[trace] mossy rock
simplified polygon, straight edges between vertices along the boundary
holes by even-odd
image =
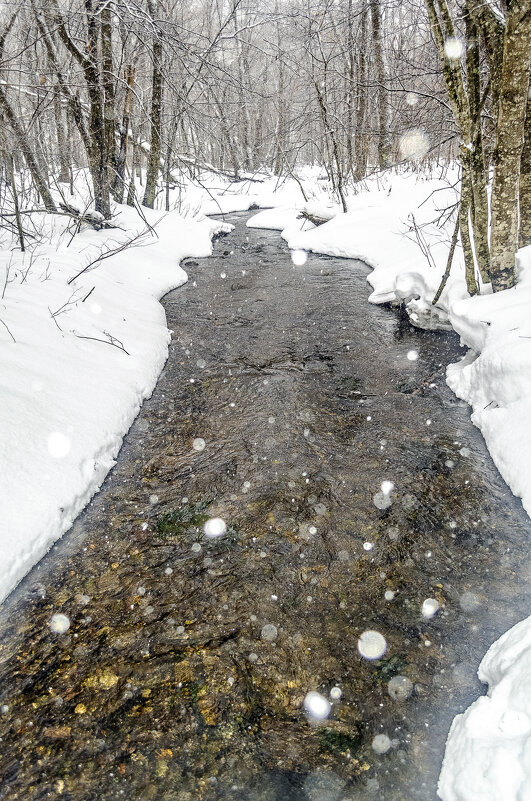
[[[320,750],[338,755],[348,753],[352,755],[357,752],[361,744],[361,734],[355,729],[347,732],[329,728],[324,728],[319,733]]]
[[[210,499],[193,504],[186,504],[177,508],[158,517],[156,523],[157,533],[163,537],[183,534],[192,529],[202,527],[211,516],[204,512],[212,502]]]

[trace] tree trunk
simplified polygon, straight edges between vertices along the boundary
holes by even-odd
[[[19,122],[17,117],[8,100],[3,88],[0,85],[0,108],[5,116],[10,125],[19,146],[23,154],[36,188],[41,197],[47,211],[54,212],[57,210],[39,163],[30,145],[26,134]]]
[[[115,178],[113,182],[113,191],[114,199],[119,203],[123,202],[125,168],[127,160],[127,150],[133,94],[133,88],[135,73],[135,68],[131,65],[127,65],[124,70],[124,77],[126,85],[123,114],[120,135],[120,143],[118,155],[116,161],[115,174]]]
[[[490,269],[493,291],[499,291],[512,287],[516,282],[515,255],[518,247],[519,199],[519,175],[524,133],[524,128],[531,61],[531,0],[513,0],[508,6],[504,43],[498,115],[495,166],[492,193],[491,261]]]
[[[520,169],[519,199],[520,219],[519,242],[520,247],[531,245],[531,100],[528,93],[524,131],[524,142],[521,156]],[[531,83],[529,88],[531,91]]]
[[[109,183],[114,183],[116,164],[116,151],[115,128],[116,119],[114,78],[112,50],[112,20],[110,3],[105,2],[101,9],[101,48],[103,103],[103,123],[105,135],[105,158],[108,175]]]
[[[386,82],[386,73],[383,54],[381,24],[381,13],[380,0],[370,0],[373,45],[375,61],[376,77],[378,83],[377,90],[379,123],[378,146],[378,153],[379,167],[383,169],[391,165],[391,154],[389,128],[389,115]]]
[[[69,167],[70,161],[70,154],[68,144],[68,138],[61,103],[61,94],[59,86],[56,84],[54,87],[54,111],[58,150],[58,156],[60,169],[59,176],[59,182],[66,183],[70,181],[70,171]]]
[[[487,178],[484,161],[481,116],[482,111],[481,92],[479,38],[477,28],[471,15],[467,14],[465,18],[466,30],[466,66],[470,129],[469,138],[471,149],[468,156],[470,162],[469,171],[471,186],[471,211],[472,227],[474,234],[474,244],[477,262],[482,281],[486,284],[489,280],[488,204],[487,191]]]
[[[357,182],[365,177],[367,171],[368,149],[367,135],[364,130],[366,121],[367,101],[367,90],[366,86],[367,80],[367,33],[368,24],[367,17],[367,9],[364,7],[361,14],[361,23],[360,27],[361,45],[359,49],[358,62],[358,102],[357,107],[354,146],[355,159],[354,178]]]
[[[162,109],[163,78],[162,71],[163,50],[160,32],[154,28],[152,52],[153,61],[152,76],[152,90],[150,120],[150,147],[143,204],[150,208],[154,207],[157,183],[159,173],[161,156],[161,131]],[[155,11],[153,3],[149,0],[148,5],[153,25],[155,25]]]

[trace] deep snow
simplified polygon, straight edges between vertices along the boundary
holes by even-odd
[[[33,253],[5,250],[0,251],[0,291],[5,290],[0,303],[0,341],[2,368],[0,375],[0,469],[2,480],[0,499],[0,538],[2,545],[0,572],[0,601],[4,598],[70,525],[98,488],[114,463],[125,433],[133,422],[144,399],[151,394],[166,359],[170,337],[159,298],[188,279],[178,262],[186,256],[208,256],[211,251],[211,236],[225,226],[208,220],[186,222],[175,212],[166,215],[146,210],[148,222],[156,228],[156,236],[149,232],[134,210],[122,206],[114,222],[126,230],[99,231],[85,230],[71,240],[65,218],[46,216],[37,222],[46,240]],[[100,262],[70,284],[66,283],[92,260],[145,230],[134,245]]]

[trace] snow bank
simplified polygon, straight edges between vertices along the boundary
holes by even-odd
[[[491,295],[479,296],[454,303],[451,308],[450,319],[453,326],[471,350],[461,362],[448,368],[447,381],[453,392],[472,406],[472,420],[480,429],[496,466],[514,494],[521,498],[526,512],[531,515],[531,370],[531,322],[529,316],[531,301],[531,246],[519,251],[520,282],[515,288]]]
[[[447,742],[446,751],[439,781],[438,793],[444,801],[526,801],[531,796],[531,617],[514,626],[492,645],[479,666],[478,677],[489,685],[487,696],[479,698],[466,712],[454,719]]]
[[[367,278],[374,290],[368,299],[374,303],[405,301],[414,324],[427,328],[451,328],[448,319],[449,304],[452,299],[465,297],[463,257],[460,248],[456,249],[452,275],[436,308],[428,302],[435,294],[445,269],[451,235],[447,226],[438,226],[438,218],[457,201],[454,170],[444,179],[431,179],[408,172],[388,175],[369,180],[358,194],[348,198],[348,213],[341,213],[336,206],[334,218],[321,226],[295,226],[294,221],[302,209],[316,216],[330,217],[331,206],[317,200],[307,204],[299,202],[295,208],[284,207],[267,216],[263,212],[247,222],[250,227],[269,227],[281,230],[290,248],[307,250],[340,257],[362,259],[374,269]]]
[[[0,251],[0,321],[0,348],[2,367],[0,378],[0,473],[3,477],[0,498],[0,540],[3,548],[0,569],[0,601],[68,528],[98,488],[113,465],[124,436],[138,412],[142,401],[151,394],[165,361],[170,337],[159,297],[188,280],[178,261],[186,256],[208,256],[211,251],[211,235],[223,225],[210,221],[186,222],[177,214],[145,211],[150,225],[155,226],[157,237],[151,233],[133,210],[122,206],[115,222],[125,230],[85,231],[71,239],[64,218],[48,216],[35,219],[35,224],[43,229],[48,244],[40,245],[32,254],[6,250]],[[71,283],[66,283],[91,261],[137,234],[142,234],[132,246],[98,263]]]
[[[300,186],[291,179],[282,179],[269,175],[258,176],[253,180],[231,181],[205,173],[199,178],[197,183],[188,183],[181,204],[181,211],[186,216],[190,214],[217,215],[249,210],[255,208],[275,208],[281,206],[298,207],[301,196]]]

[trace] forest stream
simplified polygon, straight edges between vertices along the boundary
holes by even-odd
[[[414,330],[397,310],[369,305],[366,264],[310,254],[305,264],[295,265],[277,232],[246,229],[247,215],[233,214],[234,232],[217,241],[212,258],[184,263],[190,282],[163,299],[172,338],[169,358],[158,384],[126,437],[116,467],[74,526],[8,598],[0,614],[0,800],[5,801],[359,801],[433,801],[451,719],[485,690],[474,675],[483,653],[501,633],[528,614],[529,520],[498,474],[468,410],[445,385],[445,366],[463,354],[456,335]],[[221,517],[227,528],[221,536],[204,536],[208,519]],[[53,632],[50,622],[54,614],[66,615],[70,624],[66,633]]]

